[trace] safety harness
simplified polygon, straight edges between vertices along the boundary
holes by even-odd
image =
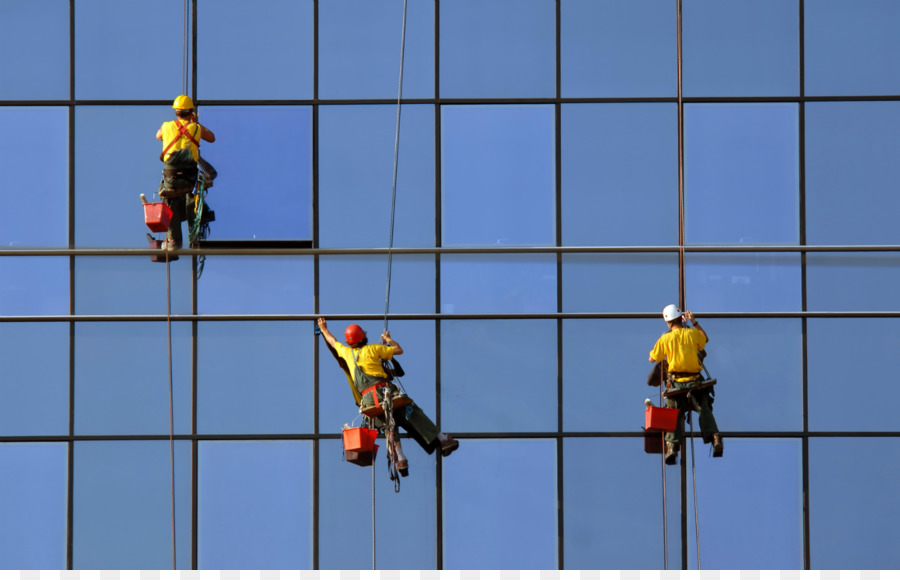
[[[176,118],[175,123],[178,130],[178,135],[165,147],[160,155],[160,161],[165,161],[165,154],[183,137],[188,138],[193,144],[199,148],[200,144],[197,138],[200,134],[201,128],[199,124],[197,124],[197,130],[193,136],[189,133],[187,128],[189,124],[182,125]]]

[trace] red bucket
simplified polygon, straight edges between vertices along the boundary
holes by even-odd
[[[343,430],[343,444],[345,452],[372,452],[375,445],[375,441],[378,434],[378,430],[361,427],[356,427],[354,428],[347,428]]]
[[[675,431],[677,425],[679,410],[661,407],[650,406],[645,409],[645,429],[648,431],[658,431],[671,432]]]
[[[145,219],[145,223],[152,232],[164,232],[168,230],[172,216],[172,210],[163,202],[151,203],[143,204]]]

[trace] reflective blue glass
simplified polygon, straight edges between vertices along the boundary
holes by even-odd
[[[797,0],[759,0],[752,2],[717,2],[709,0],[685,0],[683,7],[683,90],[685,96],[775,96],[799,94],[799,8]]]
[[[404,3],[373,3],[354,0],[333,0],[318,5],[318,17],[319,97],[329,99],[362,98],[396,98],[398,94],[402,24]],[[403,98],[423,98],[434,96],[434,4],[429,2],[407,2],[403,75]]]
[[[313,431],[313,337],[311,328],[281,321],[265,321],[235,322],[199,322],[197,345],[197,430],[201,433],[309,433]],[[309,334],[302,332],[301,328],[310,328]]]
[[[206,200],[216,212],[216,221],[211,224],[210,240],[312,240],[312,127],[311,106],[272,106],[238,107],[209,106],[199,109],[202,123],[215,133],[217,142],[201,147],[202,156],[215,166],[219,174]]]
[[[408,394],[434,422],[438,420],[435,414],[435,386],[437,378],[435,371],[435,323],[427,321],[401,321],[390,321],[389,329],[391,336],[404,348],[404,353],[397,358],[406,373],[400,382]],[[319,358],[319,431],[323,433],[338,433],[343,424],[350,423],[356,418],[358,423],[358,412],[349,384],[337,362],[324,344],[324,340],[320,338]],[[371,342],[376,342],[385,327],[382,320],[357,321],[367,332]],[[345,343],[343,336],[344,330],[351,320],[328,320],[328,328],[340,342]]]
[[[162,165],[158,159],[163,146],[154,137],[162,123],[173,118],[172,108],[159,106],[80,106],[75,109],[75,148],[78,153],[75,158],[75,242],[77,247],[147,247],[143,211],[138,194],[144,192],[149,200],[153,198],[160,184]]]
[[[172,99],[183,91],[184,2],[180,0],[164,0],[137,3],[112,0],[81,0],[75,3],[75,96],[79,99]]]
[[[0,86],[0,99],[68,99],[69,93],[69,3],[64,0],[32,0],[4,3],[0,20],[0,77],[4,80]],[[35,35],[40,35],[40,42],[35,42]],[[27,58],[23,58],[23,50],[27,50]]]
[[[697,317],[709,337],[704,363],[711,376],[717,379],[714,413],[719,427],[724,431],[789,431],[802,429],[803,409],[802,382],[802,333],[800,319],[743,319],[702,318],[698,313]],[[760,391],[776,394],[774,399],[768,403],[760,402]]]
[[[311,257],[301,256],[247,256],[243,257],[223,256],[213,256],[206,259],[198,285],[198,313],[203,314],[216,313],[253,314],[280,314],[313,311],[313,261]]]
[[[564,245],[673,245],[677,243],[677,158],[677,110],[674,104],[645,103],[639,104],[606,104],[565,104],[562,109],[562,192],[562,241]]]
[[[886,0],[859,0],[852,2],[840,0],[804,0],[805,79],[807,95],[895,95],[900,93],[900,79],[892,73],[900,53],[900,38],[896,33],[900,20],[900,4]]]
[[[848,253],[811,253],[807,255],[807,306],[809,310],[832,311],[848,310],[853,311],[897,311],[896,289],[900,283],[900,255],[896,252],[862,253]]]
[[[636,431],[643,425],[644,417],[642,400],[649,396],[657,403],[658,389],[646,387],[646,377],[651,368],[647,354],[665,327],[661,318],[632,320],[563,320],[563,426],[566,431],[592,432],[597,431]],[[598,408],[622,410],[614,413],[598,412]]]
[[[698,438],[694,445],[697,454],[696,461],[697,505],[699,509],[701,561],[703,569],[767,569],[794,570],[803,568],[803,491],[801,445],[800,439],[743,439],[726,437],[724,458],[710,458],[706,447]],[[688,569],[697,569],[693,494],[688,489]],[[761,533],[748,533],[752,529]]]
[[[198,475],[198,568],[205,569],[310,569],[312,565],[312,443],[308,441],[206,441],[199,444]]]
[[[400,493],[395,493],[384,464],[385,441],[380,435],[376,443],[379,447],[374,466],[359,466],[344,461],[342,446],[339,440],[324,440],[320,443],[319,466],[319,568],[323,570],[371,569],[390,570],[404,569],[423,570],[436,569],[436,531],[435,484],[436,456],[429,456],[410,439],[402,439],[403,449],[409,461],[409,477],[401,479]],[[375,496],[375,552],[372,551],[372,517],[373,483]],[[444,461],[454,461],[455,456]]]
[[[551,0],[457,0],[440,4],[440,96],[445,97],[551,97],[555,95],[555,3]]]
[[[661,480],[659,455],[648,455],[642,452],[643,438],[576,438],[564,440],[564,513],[565,565],[567,569],[662,569],[664,565],[662,538]],[[599,465],[615,466],[615,476],[598,471]],[[639,424],[642,420],[639,411],[635,415]]]
[[[677,95],[677,78],[675,3],[660,4],[654,0],[631,0],[627,2],[597,2],[593,0],[567,0],[561,3],[561,80],[563,97],[663,97]]]
[[[454,321],[441,322],[441,385],[442,423],[449,432],[534,432],[557,431],[557,339],[556,322],[552,320],[500,320]],[[527,343],[527,351],[521,346]]]
[[[685,256],[685,290],[688,307],[695,311],[718,312],[737,312],[796,311],[801,309],[801,272],[800,255],[792,253],[690,253]]]
[[[0,315],[64,315],[69,313],[69,259],[62,257],[5,257],[0,259],[0,300]]]
[[[464,441],[465,451],[453,455],[443,464],[443,552],[445,569],[557,569],[557,497],[556,442],[552,440],[532,439],[520,440],[473,440]]]
[[[192,271],[190,257],[184,257],[170,263],[167,280],[166,262],[152,262],[150,255],[137,257],[94,256],[79,256],[75,258],[75,313],[80,314],[127,314],[165,315],[167,311],[167,285],[171,295],[170,309],[173,314],[191,314]],[[133,226],[136,230],[140,224],[136,221]]]
[[[896,415],[888,411],[900,407],[900,394],[897,389],[893,365],[885,363],[893,360],[900,348],[900,319],[812,319],[807,320],[809,404],[809,428],[813,431],[896,431]],[[835,406],[835,401],[844,400],[850,388],[853,400],[861,403]],[[874,404],[883,412],[871,412]]]
[[[162,322],[80,322],[75,324],[75,434],[83,435],[169,434],[169,371],[167,362],[168,344],[166,324]],[[191,324],[186,322],[173,322],[172,327],[172,374],[174,413],[174,428],[176,433],[189,433],[191,429]]]
[[[685,106],[684,140],[685,144],[685,237],[688,244],[796,244],[799,240],[799,156],[798,109],[797,104],[689,104]]]
[[[828,438],[810,438],[809,457],[810,564],[812,569],[849,569],[886,570],[900,568],[900,552],[891,548],[900,542],[900,528],[896,525],[900,514],[900,497],[896,492],[900,484],[900,473],[893,467],[900,463],[900,441],[896,438]]]
[[[0,559],[5,569],[30,570],[60,570],[66,568],[67,514],[67,475],[68,453],[66,443],[5,443],[0,446],[0,468],[4,475],[0,480],[0,549]]]
[[[486,105],[482,106],[444,106],[442,110],[442,238],[444,246],[477,245],[555,245],[555,184],[554,109],[548,106],[516,105]]]
[[[563,312],[655,312],[673,301],[678,291],[678,257],[676,253],[666,254],[636,253],[623,254],[604,253],[600,254],[564,254],[562,261],[563,283]]]
[[[356,105],[352,106],[320,106],[319,111],[319,132],[318,151],[319,167],[318,210],[320,247],[387,247],[390,239],[394,151],[396,128],[396,107],[383,105]],[[396,198],[394,202],[394,247],[433,247],[435,243],[435,167],[434,106],[403,105],[401,112],[401,129],[398,161]]]
[[[89,441],[74,443],[73,568],[78,569],[168,569],[172,567],[172,514],[170,441]],[[188,441],[176,441],[174,451],[176,565],[178,569],[191,569],[191,449]]]
[[[900,230],[896,226],[895,216],[900,212],[900,198],[896,194],[897,173],[894,153],[900,146],[900,102],[822,102],[806,104],[805,128],[806,196],[806,240],[810,244],[900,244]]]
[[[385,315],[387,288],[387,255],[374,255],[369,256],[321,256],[319,262],[319,308],[322,313],[343,313],[347,314],[366,313]],[[391,269],[389,311],[393,313],[434,313],[435,260],[431,255],[393,255]]]
[[[557,308],[557,269],[555,256],[544,254],[517,255],[513,254],[497,255],[482,254],[478,255],[444,255],[441,260],[441,312],[446,313],[536,313],[556,312]]]
[[[214,3],[198,2],[198,32],[197,36],[198,64],[198,92],[202,99],[307,99],[313,97],[313,0],[259,0],[249,3],[238,0],[218,0]]]
[[[4,403],[0,406],[0,435],[24,436],[31,435],[55,435],[68,434],[69,404],[69,332],[67,323],[49,323],[0,323],[0,366],[3,370],[3,380],[0,384],[0,394]]]
[[[0,172],[4,181],[0,196],[4,211],[0,213],[0,246],[68,246],[68,110],[62,107],[0,107],[0,134],[5,137],[0,142]],[[3,81],[2,86],[14,84]]]

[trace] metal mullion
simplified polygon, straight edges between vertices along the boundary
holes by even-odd
[[[318,0],[313,0],[313,101],[311,105],[312,127],[311,143],[312,185],[312,247],[318,250],[320,241],[319,234],[319,116],[319,12]],[[318,438],[320,434],[319,401],[320,372],[319,361],[319,340],[313,334],[313,433],[316,437],[312,446],[313,463],[312,476],[312,558],[312,570],[318,570],[320,565],[319,553],[320,547],[319,537],[320,513],[319,507],[320,493],[319,479],[320,471],[320,447]],[[313,310],[317,315],[320,311],[320,264],[319,255],[314,255],[313,260]]]
[[[435,135],[434,154],[435,171],[434,220],[435,235],[434,242],[435,248],[442,247],[442,213],[441,209],[442,197],[441,177],[442,173],[441,155],[442,149],[441,143],[442,135],[441,127],[442,117],[442,110],[440,102],[440,0],[434,0],[434,131]],[[442,459],[438,458],[436,465],[435,484],[435,526],[436,558],[435,567],[439,570],[443,569],[443,480]],[[442,411],[441,398],[442,390],[441,377],[442,367],[441,350],[442,324],[439,318],[434,319],[435,336],[435,419],[439,428],[442,428]],[[441,254],[435,253],[434,261],[435,273],[435,313],[441,313]]]

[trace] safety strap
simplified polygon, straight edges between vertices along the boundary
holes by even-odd
[[[369,387],[362,392],[362,397],[371,392],[373,395],[374,406],[381,406],[380,402],[377,395],[377,389],[380,387],[387,386],[390,384],[386,382],[381,382]]]
[[[182,125],[176,118],[175,123],[178,129],[178,134],[163,150],[161,156],[164,158],[166,154],[173,145],[183,137],[187,137],[195,146],[199,147],[200,144],[196,137],[191,135],[187,130],[187,125]],[[198,135],[201,128],[197,123]]]

